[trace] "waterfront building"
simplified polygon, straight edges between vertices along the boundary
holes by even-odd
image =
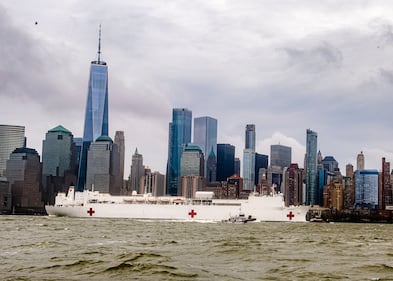
[[[183,108],[174,108],[172,112],[172,122],[169,123],[169,131],[168,150],[167,175],[167,193],[171,195],[178,195],[178,190],[180,171],[180,164],[181,156],[185,146],[191,142],[192,113],[190,110]]]
[[[378,170],[356,170],[355,175],[355,203],[357,206],[364,207],[371,209],[376,209],[378,206]]]
[[[206,164],[207,165],[206,172],[206,176],[205,174],[206,179],[206,183],[208,184],[216,181],[217,165],[217,158],[213,150],[214,149],[211,149]]]
[[[207,161],[210,153],[213,151],[215,156],[217,153],[217,120],[211,117],[206,116],[194,118],[194,133],[193,144],[197,146],[202,150],[205,161],[204,165],[205,169],[204,174],[207,175]]]
[[[244,183],[243,189],[248,191],[252,191],[254,190],[255,182],[255,151],[254,151],[250,149],[244,149],[243,152],[243,185]]]
[[[90,73],[85,115],[83,140],[78,177],[78,183],[77,187],[80,191],[84,189],[86,180],[88,153],[90,144],[102,136],[108,136],[108,68],[107,63],[101,60],[101,28],[100,26],[98,49],[98,56],[97,60],[91,62],[90,67]]]
[[[10,158],[7,162],[5,174],[10,184],[12,197],[12,205],[15,210],[15,213],[44,213],[44,203],[42,200],[42,193],[41,176],[42,168],[39,155],[35,149],[22,147],[16,149],[11,153]]]
[[[255,180],[254,184],[257,185],[261,183],[260,173],[260,169],[268,170],[268,163],[269,159],[268,155],[260,154],[259,153],[255,153]]]
[[[357,156],[357,170],[364,170],[365,168],[365,158],[362,150]]]
[[[393,207],[392,200],[392,189],[390,171],[390,162],[386,162],[385,158],[383,156],[382,161],[381,184],[381,192],[379,192],[381,198],[379,198],[379,208],[380,210],[384,210],[387,208],[385,207],[391,208]]]
[[[317,133],[307,128],[306,135],[307,133],[306,142],[306,183],[306,205],[319,205],[319,199],[317,179],[318,174],[317,173]]]
[[[20,148],[25,146],[25,126],[5,125],[0,125],[0,176],[3,176],[6,168],[7,160],[10,159],[10,155],[16,148]]]
[[[8,181],[5,177],[1,177],[0,175],[0,214],[10,214],[11,212],[12,204],[11,206],[12,200],[11,187]]]
[[[341,183],[331,183],[327,185],[325,185],[323,192],[323,198],[324,200],[323,207],[328,208],[334,210],[338,210],[338,211],[342,210],[344,205],[343,202],[343,187]]]
[[[277,192],[281,192],[281,187],[283,179],[283,170],[281,167],[277,166],[269,166],[267,170],[267,183],[268,187],[274,187],[274,191]]]
[[[235,146],[234,146],[230,144],[218,144],[217,147],[217,176],[216,180],[219,181],[227,181],[227,179],[235,173],[234,169],[235,163]]]
[[[109,193],[113,195],[117,195],[120,194],[120,188],[116,184],[115,177],[117,173],[114,168],[113,159],[116,159],[116,154],[118,153],[118,149],[116,144],[114,144],[111,138],[107,136],[102,136],[97,138],[95,142],[91,143],[90,148],[88,152],[86,180],[86,189],[98,191],[104,193]]]
[[[243,185],[244,183],[243,189],[249,191],[254,190],[255,182],[255,149],[256,137],[255,124],[247,124],[245,131],[245,148],[243,151]]]
[[[180,187],[178,196],[183,196],[187,198],[194,198],[195,196],[196,191],[202,191],[204,186],[204,178],[200,176],[196,175],[189,175],[185,176],[182,176],[178,179],[180,179]]]
[[[143,155],[138,153],[138,149],[136,147],[134,154],[133,153],[132,158],[131,169],[129,179],[129,191],[135,191],[139,192],[140,181],[142,176],[145,174],[145,168],[143,164]]]
[[[285,169],[285,181],[284,179],[285,184],[284,193],[285,205],[288,206],[294,205],[293,206],[303,205],[303,169],[299,168],[298,164],[294,163],[289,165],[289,167]]]
[[[271,145],[270,148],[270,165],[273,166],[278,166],[282,168],[288,167],[291,163],[291,147],[286,146],[278,144],[276,145]]]
[[[243,184],[244,184],[243,180],[240,176],[240,175],[235,174],[231,176],[227,179],[227,182],[224,191],[223,198],[228,199],[235,199],[248,198],[248,192],[244,193],[243,190]]]
[[[343,177],[343,185],[344,183],[343,190],[343,208],[345,209],[349,209],[353,208],[355,200],[355,193],[354,180],[353,176],[350,177],[346,176],[348,177]]]
[[[76,183],[77,177],[74,166],[75,162],[75,155],[74,142],[72,133],[61,125],[60,125],[47,132],[42,147],[42,174],[43,196],[44,203],[54,204],[55,197],[58,192],[67,192],[69,186],[74,186]]]
[[[152,196],[164,196],[165,194],[165,176],[158,172],[151,172],[151,168],[147,168],[146,167],[144,176],[142,176],[141,181],[141,187],[138,193],[143,194],[152,194]]]

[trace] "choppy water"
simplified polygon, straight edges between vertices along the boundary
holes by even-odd
[[[49,217],[0,216],[0,280],[393,280],[393,225],[365,224],[261,223],[239,224],[166,222],[162,221],[143,221],[124,219],[84,219]]]

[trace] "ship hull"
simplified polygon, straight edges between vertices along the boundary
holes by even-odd
[[[126,203],[118,201],[95,203],[89,203],[86,199],[84,203],[75,204],[75,202],[64,202],[50,206],[45,206],[48,215],[75,217],[98,218],[119,218],[169,220],[183,221],[216,222],[226,221],[231,217],[238,215],[242,213],[247,217],[255,218],[255,221],[276,221],[299,222],[305,222],[307,213],[309,206],[284,207],[281,195],[280,197],[251,197],[247,200],[214,200],[208,204],[190,202],[177,204],[173,203],[165,204],[150,203],[146,202],[142,203],[134,202]]]

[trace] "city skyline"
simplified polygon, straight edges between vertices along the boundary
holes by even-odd
[[[320,3],[316,5],[305,1],[276,3],[272,1],[239,3],[200,1],[196,3],[173,2],[172,9],[157,1],[121,3],[103,2],[92,7],[87,3],[58,3],[44,2],[46,9],[27,1],[17,2],[5,1],[0,6],[0,36],[5,47],[0,52],[4,59],[0,81],[4,87],[1,92],[3,108],[2,123],[26,127],[27,146],[34,148],[42,155],[42,142],[48,130],[58,125],[68,128],[75,137],[82,137],[88,67],[97,47],[97,27],[102,22],[104,51],[103,58],[110,63],[109,135],[113,138],[115,131],[125,131],[126,169],[130,167],[132,154],[137,146],[146,163],[153,169],[165,173],[168,132],[167,128],[172,108],[189,108],[195,116],[214,116],[219,122],[218,143],[230,143],[236,147],[236,157],[242,158],[244,143],[243,127],[252,122],[258,130],[256,151],[268,155],[271,144],[280,144],[292,147],[292,161],[303,167],[306,139],[304,131],[309,128],[318,132],[318,149],[325,155],[332,155],[339,162],[341,172],[347,163],[356,164],[356,155],[362,150],[366,158],[366,169],[380,169],[380,159],[393,160],[390,104],[393,98],[393,65],[388,58],[393,56],[390,15],[393,11],[393,4],[387,1],[371,2]]]

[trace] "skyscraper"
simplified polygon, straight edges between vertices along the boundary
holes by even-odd
[[[15,213],[44,213],[44,204],[42,200],[42,193],[41,176],[42,167],[40,161],[40,157],[36,150],[34,149],[22,147],[14,150],[7,161],[6,170],[6,176],[11,186],[12,200],[12,204],[15,208]]]
[[[46,134],[45,140],[43,141],[42,156],[42,173],[44,177],[49,175],[56,176],[64,176],[65,172],[72,169],[72,156],[73,136],[71,132],[62,126],[60,125],[48,131]]]
[[[255,125],[256,124],[248,124],[246,125],[245,136],[245,149],[250,149],[254,151],[255,151],[256,134]]]
[[[360,154],[357,155],[357,170],[364,170],[365,168],[365,158],[363,153],[361,150]]]
[[[319,201],[318,189],[317,176],[317,133],[307,128],[306,134],[307,132],[306,143],[306,205],[317,205]]]
[[[181,171],[180,175],[183,176],[189,176],[191,175],[204,177],[204,157],[202,151],[198,146],[192,145],[187,145],[184,149],[184,150],[181,157]]]
[[[119,159],[117,159],[118,163],[118,175],[116,175],[116,184],[121,190],[123,189],[124,175],[124,171],[125,151],[125,141],[124,132],[122,131],[116,131],[115,133],[114,144],[117,146]]]
[[[287,167],[289,167],[291,163],[291,147],[286,146],[278,144],[276,145],[271,145],[270,150],[270,165],[273,166],[278,166],[282,168]]]
[[[264,169],[267,170],[268,168],[268,155],[260,154],[259,153],[255,153],[255,185],[257,185],[262,182],[260,181],[263,179],[260,179],[259,174],[260,169]]]
[[[10,159],[10,155],[16,148],[20,148],[25,146],[25,126],[5,125],[0,125],[0,176],[3,176],[6,168],[6,164],[8,159]]]
[[[325,156],[321,162],[324,169],[330,172],[334,172],[338,170],[338,163],[333,156]]]
[[[78,189],[83,191],[86,180],[87,158],[87,154],[91,143],[101,136],[108,136],[108,67],[105,61],[101,61],[101,28],[100,26],[98,49],[98,57],[96,61],[92,61],[90,67],[90,76],[88,86],[88,91],[85,116],[83,143],[81,157],[81,161],[79,166],[78,183]]]
[[[116,170],[114,167],[113,159],[116,158],[115,154],[118,153],[117,145],[113,144],[113,142],[111,138],[107,136],[101,136],[94,141],[90,146],[88,153],[87,169],[86,176],[86,188],[91,190],[92,189],[99,191],[103,193],[109,193],[114,195],[118,195],[120,191],[116,183],[115,178]]]
[[[206,177],[206,183],[214,182],[216,181],[217,165],[217,159],[216,155],[213,150],[212,148],[208,156],[208,158],[206,164],[207,165],[206,170],[205,179]]]
[[[385,157],[383,157],[382,159],[382,163],[381,184],[381,193],[380,195],[381,197],[379,201],[379,209],[384,210],[385,210],[387,206],[391,207],[393,202],[392,201],[392,186],[391,181],[390,166],[390,162],[386,162]]]
[[[183,150],[186,145],[191,142],[192,113],[190,110],[183,108],[175,108],[172,112],[172,122],[169,123],[169,130],[168,151],[167,174],[167,193],[171,195],[178,195],[178,188],[180,172],[180,161]]]
[[[130,175],[129,180],[129,191],[135,191],[139,192],[140,188],[140,180],[142,176],[144,176],[145,172],[145,168],[143,164],[143,155],[138,153],[138,149],[136,147],[134,154],[132,155],[132,159]]]
[[[67,192],[69,185],[76,185],[76,176],[74,167],[75,163],[74,157],[76,158],[72,133],[61,125],[60,125],[47,132],[42,148],[42,173],[43,195],[44,202],[47,203],[54,204],[55,195],[59,192]]]
[[[210,153],[213,149],[214,155],[217,155],[217,120],[211,117],[206,116],[202,117],[194,118],[194,135],[193,144],[197,145],[202,151],[204,156],[205,162],[205,169],[204,174],[207,175],[207,161]]]
[[[227,179],[235,173],[235,163],[235,146],[234,146],[230,144],[217,144],[217,167],[216,180],[219,181],[227,181]]]
[[[378,170],[356,170],[355,175],[355,204],[362,207],[366,207],[372,209],[376,209],[378,206]]]
[[[254,189],[255,179],[255,141],[256,137],[255,126],[254,124],[247,124],[245,132],[245,148],[243,152],[243,190],[247,191],[251,191]]]

